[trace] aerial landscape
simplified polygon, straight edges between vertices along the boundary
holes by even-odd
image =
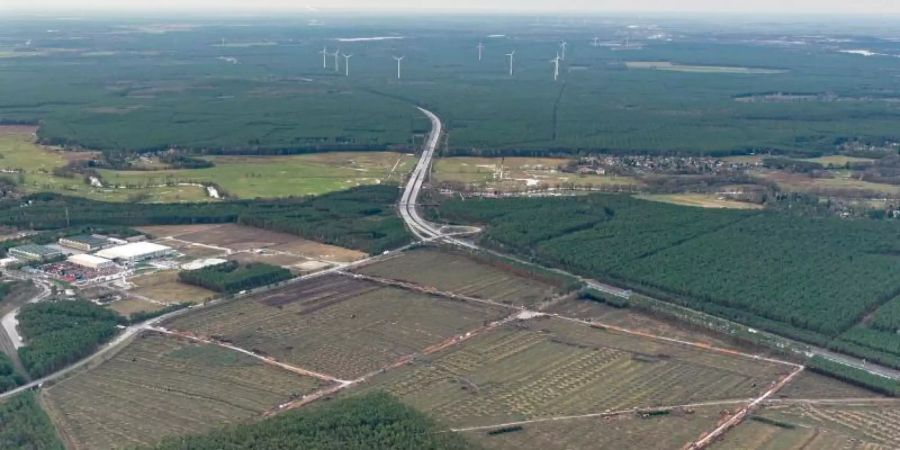
[[[900,5],[866,0],[854,5],[802,0],[733,7],[706,0],[613,2],[465,1],[457,5],[389,0],[382,5],[346,0],[298,5],[266,0],[250,5],[237,0],[12,1],[0,6],[0,449],[717,449],[900,449],[900,21]]]

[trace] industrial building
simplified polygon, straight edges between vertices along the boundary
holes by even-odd
[[[95,270],[104,270],[116,267],[116,264],[111,260],[88,254],[78,254],[69,257],[67,261],[73,264]]]
[[[63,252],[42,245],[30,244],[20,246],[11,248],[7,251],[9,255],[25,261],[45,261],[63,257]]]
[[[87,252],[91,252],[99,250],[109,245],[109,240],[95,236],[87,235],[79,235],[77,236],[73,236],[60,238],[58,242],[62,246]]]
[[[174,253],[174,250],[170,247],[150,242],[136,242],[104,249],[96,253],[96,256],[110,260],[122,262],[136,262],[149,259],[165,257]]]

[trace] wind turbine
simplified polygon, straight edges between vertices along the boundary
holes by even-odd
[[[401,63],[405,56],[394,56],[393,59],[397,61],[397,80],[401,79]]]
[[[514,58],[516,51],[514,50],[510,53],[506,54],[506,55],[509,59],[509,76],[513,76],[514,72],[513,67],[514,62]]]
[[[599,43],[600,38],[598,37],[594,37],[591,45],[595,47],[601,46],[600,45],[600,41]]]
[[[554,81],[557,81],[559,77],[560,57],[559,53],[558,52],[555,58],[550,60],[550,62],[554,64],[555,68],[554,69]]]
[[[322,50],[318,53],[322,54],[323,62],[323,69],[327,69],[327,57],[329,54],[328,49],[327,51],[327,46],[324,46]]]
[[[485,47],[483,43],[481,42],[480,41],[476,47],[478,52],[478,61],[482,61],[483,53],[483,51]]]
[[[349,61],[353,54],[341,54],[344,58],[345,62],[345,76],[349,78],[350,72],[350,66]]]
[[[338,49],[333,53],[334,63],[334,69],[335,73],[340,71],[339,61],[340,49]]]
[[[566,60],[566,52],[568,43],[566,41],[562,41],[560,44],[561,52],[561,58],[562,60]]]

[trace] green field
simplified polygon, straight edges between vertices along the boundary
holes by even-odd
[[[519,18],[463,21],[450,17],[428,17],[413,21],[384,18],[343,18],[314,26],[290,18],[262,19],[248,27],[236,20],[155,21],[130,19],[71,22],[60,28],[55,21],[9,20],[0,30],[0,84],[10,87],[0,99],[0,121],[41,123],[40,136],[46,142],[116,150],[164,150],[172,146],[207,153],[255,153],[330,149],[359,150],[410,149],[429,124],[412,106],[422,104],[434,110],[448,123],[450,150],[470,153],[543,154],[581,151],[717,153],[778,150],[809,154],[834,151],[837,141],[859,139],[877,144],[898,138],[895,125],[900,89],[893,80],[900,69],[900,59],[841,54],[830,41],[809,36],[819,33],[801,24],[786,25],[775,34],[762,24],[729,34],[702,22],[691,25],[692,36],[650,40],[651,29],[631,30],[627,18],[571,20],[565,27]],[[849,101],[737,102],[736,98],[773,93],[833,94]],[[325,46],[354,54],[350,78],[323,66],[318,52]],[[549,62],[562,38],[570,41],[569,56],[563,65],[561,81],[554,83]],[[897,42],[866,37],[866,46],[879,53],[898,54]],[[406,54],[403,80],[396,80],[393,54]],[[392,36],[405,38],[379,41],[337,41],[342,37]],[[504,54],[516,48],[516,75],[509,77]],[[21,43],[48,29],[59,30],[26,48]],[[486,43],[485,60],[477,63],[473,46],[480,40]],[[805,45],[782,46],[769,43],[787,36]],[[587,43],[595,36],[613,45],[593,47]],[[659,70],[628,69],[641,61]],[[661,28],[681,29],[685,24],[661,22]],[[485,39],[501,29],[506,37]],[[627,34],[634,47],[620,46]],[[828,27],[839,34],[843,27]]]
[[[53,170],[64,167],[70,159],[89,158],[95,155],[84,153],[59,151],[34,143],[33,127],[0,127],[0,169],[21,171],[21,175],[9,174],[26,192],[54,192],[107,201],[134,201],[135,197],[150,202],[181,202],[210,200],[201,184],[214,184],[224,191],[219,194],[246,199],[317,195],[363,185],[398,183],[410,168],[414,159],[409,155],[391,152],[346,152],[304,155],[245,157],[213,156],[206,158],[215,164],[213,168],[170,170],[141,170],[127,171],[103,169],[99,170],[104,188],[92,187],[78,174],[71,178],[55,174]]]

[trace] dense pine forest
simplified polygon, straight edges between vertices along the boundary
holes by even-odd
[[[274,450],[311,450],[315,449],[354,450],[456,450],[477,448],[454,433],[439,433],[435,424],[423,414],[406,406],[384,393],[375,393],[362,396],[348,398],[303,409],[287,412],[254,424],[246,424],[227,427],[204,436],[181,438],[170,438],[157,446],[155,450],[212,450],[235,449]]]
[[[233,294],[241,291],[272,284],[292,278],[292,273],[288,270],[280,267],[262,263],[241,264],[235,261],[230,261],[223,263],[199,269],[179,272],[179,279],[183,282],[206,288],[217,292]]]
[[[123,323],[124,319],[111,310],[84,300],[63,300],[30,304],[23,307],[17,317],[26,346],[18,350],[23,364],[32,377],[39,377],[60,369],[92,353],[98,346],[112,338],[117,333],[117,325]]]
[[[900,245],[900,229],[891,222],[802,216],[779,212],[712,210],[650,202],[617,195],[594,195],[580,198],[550,199],[454,200],[444,202],[436,213],[441,220],[488,226],[481,239],[486,245],[589,276],[609,280],[648,294],[810,342],[824,344],[857,324],[868,313],[876,310],[877,324],[890,324],[898,322],[897,307],[878,308],[900,294],[900,263],[897,256]]]
[[[64,449],[49,418],[39,405],[34,393],[29,390],[5,400],[0,401],[0,448],[7,450],[60,450]]]

